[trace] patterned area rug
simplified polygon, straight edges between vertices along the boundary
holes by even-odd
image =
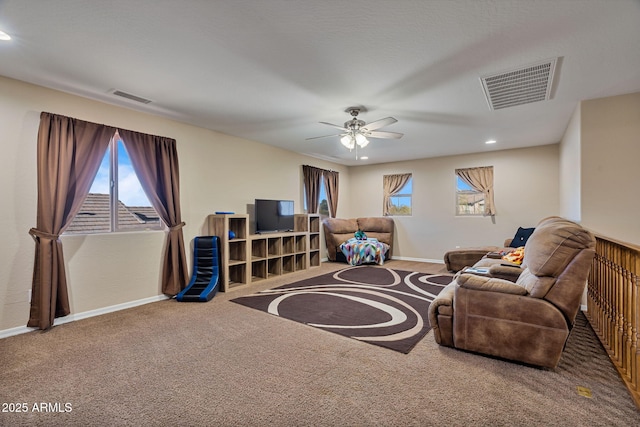
[[[435,297],[452,279],[451,275],[428,274],[368,266],[358,266],[319,276],[233,300],[239,304],[345,336],[408,354],[431,328],[428,319],[428,307]]]

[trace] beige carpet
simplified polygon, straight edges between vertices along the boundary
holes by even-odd
[[[46,333],[35,332],[0,340],[0,402],[8,408],[8,403],[27,403],[27,413],[0,412],[0,426],[108,426],[112,425],[179,426],[371,426],[453,425],[459,426],[634,426],[640,423],[640,414],[582,315],[556,371],[542,370],[436,346],[431,331],[408,355],[374,346],[231,303],[231,298],[345,267],[337,264],[326,264],[310,273],[295,273],[239,291],[217,295],[210,303],[182,303],[164,301],[59,326]],[[389,261],[385,266],[403,270],[441,272],[442,265]],[[43,403],[54,412],[33,412],[33,405]],[[578,394],[578,386],[591,390],[591,399]]]

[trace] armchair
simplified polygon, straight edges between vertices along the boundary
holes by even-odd
[[[429,316],[436,342],[442,345],[548,368],[556,368],[578,311],[593,257],[595,253],[595,239],[591,233],[577,224],[559,217],[551,217],[541,220],[525,246],[522,270],[514,283],[500,278],[461,273],[439,295],[430,305]]]

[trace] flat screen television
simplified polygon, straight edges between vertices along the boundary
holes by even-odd
[[[256,233],[294,231],[294,202],[291,200],[278,200],[256,199],[254,207],[256,223]]]

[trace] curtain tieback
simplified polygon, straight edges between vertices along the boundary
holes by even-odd
[[[36,241],[36,238],[44,238],[54,240],[58,240],[60,236],[44,232],[39,230],[35,228],[30,228],[29,233]]]
[[[184,227],[187,224],[184,222],[182,222],[168,228],[170,232],[178,230]]]

